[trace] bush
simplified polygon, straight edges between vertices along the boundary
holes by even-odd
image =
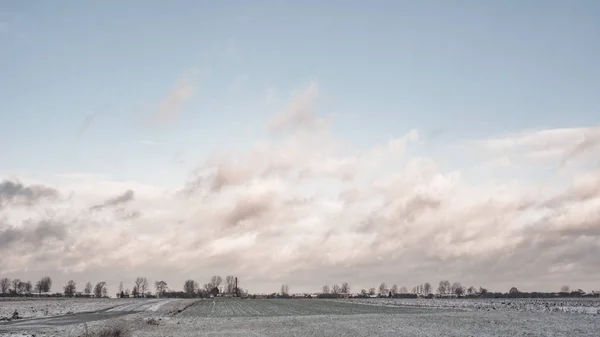
[[[129,336],[129,332],[122,327],[118,326],[114,326],[112,327],[108,327],[104,328],[91,336],[96,337],[124,337]]]

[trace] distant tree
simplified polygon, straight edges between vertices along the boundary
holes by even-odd
[[[416,286],[414,286],[411,291],[411,293],[416,294],[418,293],[418,290]]]
[[[129,297],[130,295],[130,290],[127,288],[124,293],[125,297]]]
[[[19,279],[14,279],[13,278],[12,283],[13,290],[15,294],[18,293],[19,289],[19,285],[21,284],[21,280]]]
[[[211,287],[210,287],[212,292],[214,288],[219,288],[223,280],[221,277],[222,276],[215,275],[211,277],[210,283]]]
[[[467,294],[469,295],[473,295],[477,292],[474,286],[470,286],[467,290]]]
[[[341,289],[341,288],[338,284],[334,284],[332,287],[332,293],[335,294],[339,294]]]
[[[563,287],[562,285],[560,292],[563,293],[569,293],[570,291],[570,287],[566,285],[564,285]]]
[[[70,280],[64,287],[64,292],[65,296],[72,297],[75,295],[76,289],[76,283],[72,280]]]
[[[457,295],[457,297],[461,297],[464,293],[464,289],[462,285],[458,282],[454,282],[451,287],[452,293]]]
[[[365,289],[361,289],[360,294],[364,297],[366,297],[368,294],[367,290]]]
[[[196,291],[198,288],[198,284],[196,281],[189,279],[184,282],[183,290],[184,292],[185,293],[189,295],[193,295]]]
[[[209,283],[205,284],[203,286],[203,291],[208,294],[209,292],[210,294],[211,288],[211,284]]]
[[[32,292],[33,287],[31,281],[28,281],[24,283],[24,292],[28,294],[31,294]]]
[[[235,290],[235,276],[229,275],[225,277],[225,293],[233,294]]]
[[[325,294],[329,294],[330,292],[330,287],[328,285],[324,285],[322,288],[322,293]]]
[[[393,286],[392,284],[392,287],[390,291],[391,291],[392,296],[396,295],[397,293],[398,295],[398,287],[395,283]]]
[[[164,281],[156,281],[155,284],[155,288],[157,296],[160,297],[167,291],[168,287],[166,282]]]
[[[0,279],[0,293],[5,294],[9,292],[10,288],[11,280],[7,278],[4,278]]]
[[[346,294],[350,293],[351,289],[348,283],[347,282],[343,282],[345,283],[342,283],[341,287],[340,292]]]
[[[124,288],[122,280],[119,284],[118,293],[120,297],[122,297],[121,294],[124,293]]]
[[[480,286],[478,293],[482,296],[486,296],[488,292],[488,290],[487,289]]]
[[[515,296],[519,294],[519,290],[515,287],[513,287],[509,290],[509,294],[513,296]]]
[[[403,286],[401,288],[400,286],[399,293],[402,294],[406,294],[407,292],[407,288]]]
[[[132,292],[131,294],[133,298],[138,297],[140,292],[139,293],[139,289],[137,285],[134,285],[133,289],[132,287]]]
[[[88,281],[85,286],[84,290],[84,294],[89,296],[90,294],[91,296],[92,291],[92,287],[93,287],[91,283],[91,282]]]
[[[379,288],[379,292],[380,296],[382,294],[386,294],[387,292],[387,286],[385,282],[384,282],[380,284]]]
[[[46,276],[45,276],[36,283],[36,287],[35,288],[37,292],[41,295],[42,292],[50,292],[52,283],[52,279],[50,277]]]
[[[376,294],[376,289],[372,287],[372,288],[369,289],[369,295],[371,296]]]
[[[97,283],[95,287],[94,288],[94,295],[96,298],[100,298],[106,296],[107,291],[106,282],[102,281],[102,282]]]
[[[281,292],[281,296],[285,297],[289,296],[289,288],[287,284],[282,284],[280,294]]]
[[[18,292],[21,294],[26,293],[27,287],[27,282],[20,282],[18,286]]]
[[[146,277],[137,277],[135,283],[136,286],[140,296],[143,297],[145,297],[145,295],[148,289],[149,285],[149,283]]]
[[[439,295],[447,295],[452,293],[451,285],[449,281],[447,280],[442,280],[444,281],[440,281],[437,291]]]
[[[423,289],[426,296],[427,295],[431,294],[432,288],[431,284],[428,282],[427,282],[423,285]]]

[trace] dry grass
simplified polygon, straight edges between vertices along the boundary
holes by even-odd
[[[93,333],[90,337],[126,337],[130,335],[128,330],[120,326],[114,326],[110,327],[107,327],[103,328],[97,332]]]

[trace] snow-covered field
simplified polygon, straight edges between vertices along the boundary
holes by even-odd
[[[43,317],[62,315],[70,313],[92,311],[100,310],[127,303],[134,303],[135,299],[59,299],[14,299],[6,298],[0,300],[0,319],[5,318],[10,318],[16,309],[20,318]]]
[[[379,298],[373,299],[369,298],[347,299],[341,301],[351,303],[355,303],[382,306],[392,306],[426,308],[444,308],[491,311],[495,310],[502,311],[522,311],[545,312],[561,312],[591,314],[600,314],[600,298],[582,298],[578,299],[574,298],[540,299],[395,299]]]
[[[375,299],[335,301],[329,300],[261,300],[218,299],[214,300],[171,300],[149,301],[138,305],[124,304],[120,310],[143,310],[108,320],[56,327],[12,335],[0,333],[0,336],[33,336],[39,337],[62,336],[82,336],[86,325],[91,335],[106,326],[119,326],[133,337],[150,336],[178,337],[207,336],[364,336],[563,336],[567,337],[598,336],[600,329],[600,315],[572,311],[568,312],[537,310],[545,305],[529,300],[517,300],[526,303],[521,305],[497,304],[495,300],[480,302],[468,300],[413,300],[409,303],[402,300]],[[593,307],[598,302],[584,302],[568,300],[568,307]],[[522,307],[536,310],[512,309]],[[554,307],[565,306],[557,302]]]

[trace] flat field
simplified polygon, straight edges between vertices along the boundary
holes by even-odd
[[[313,337],[346,336],[350,337],[375,336],[507,336],[544,336],[563,337],[599,336],[600,326],[600,314],[590,314],[591,310],[541,310],[548,305],[530,300],[518,300],[519,305],[483,300],[391,300],[387,299],[341,300],[270,300],[213,299],[207,300],[142,300],[136,305],[124,303],[115,310],[128,310],[133,309],[137,311],[109,319],[87,322],[91,337],[105,326],[117,326],[132,337],[147,336],[151,337],[234,336],[306,336]],[[62,325],[56,324],[52,327],[30,331],[0,332],[0,336],[34,336],[39,337],[72,336],[83,336],[84,324]],[[593,308],[599,303],[591,302],[569,302],[566,307]],[[565,307],[564,303],[557,300],[556,305],[547,307]],[[109,309],[105,314],[113,314]]]
[[[333,315],[346,315],[369,314],[383,315],[396,314],[415,314],[431,312],[434,310],[432,309],[379,306],[373,306],[323,300],[307,299],[290,300],[286,299],[272,299],[270,300],[203,300],[190,307],[185,311],[181,313],[181,317],[261,317],[294,316]]]
[[[127,303],[135,303],[134,299],[129,300],[123,299],[75,299],[47,298],[16,298],[2,298],[0,301],[0,320],[3,318],[10,318],[16,310],[21,318],[46,317],[81,312],[100,310]]]
[[[540,299],[417,299],[358,298],[354,299],[348,299],[340,300],[346,303],[365,304],[370,305],[421,308],[440,308],[490,311],[520,311],[564,313],[600,314],[600,298],[562,298]]]

